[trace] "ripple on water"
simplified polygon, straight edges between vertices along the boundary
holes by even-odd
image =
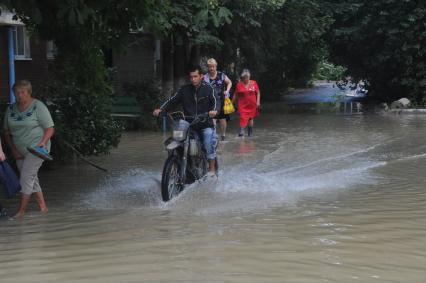
[[[0,221],[0,282],[325,282],[424,282],[426,261],[426,201],[424,168],[426,164],[423,126],[426,118],[379,117],[289,116],[263,114],[258,122],[255,139],[231,139],[222,146],[220,179],[216,182],[207,182],[190,186],[176,199],[166,204],[162,203],[158,184],[164,154],[158,142],[162,137],[158,134],[126,134],[121,148],[103,160],[114,173],[93,185],[86,183],[92,172],[83,166],[74,168],[73,180],[66,182],[69,172],[47,172],[46,196],[51,210],[48,216],[42,217],[32,210],[25,221]],[[268,130],[259,129],[267,123]],[[122,151],[129,159],[119,156]]]

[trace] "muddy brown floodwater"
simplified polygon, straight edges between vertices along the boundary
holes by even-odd
[[[159,181],[165,154],[161,143],[164,137],[161,133],[126,133],[119,147],[111,155],[94,160],[110,170],[108,175],[77,161],[59,169],[42,172],[41,178],[50,212],[45,217],[38,214],[34,203],[23,221],[13,220],[0,221],[0,282],[213,282],[340,282],[425,282],[426,274],[426,116],[330,115],[302,115],[262,114],[256,125],[254,138],[236,138],[235,120],[230,130],[228,141],[219,145],[220,178],[217,182],[196,184],[188,188],[176,199],[166,204],[161,201]],[[17,207],[17,200],[2,201],[10,211]]]

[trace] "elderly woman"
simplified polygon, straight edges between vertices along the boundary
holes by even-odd
[[[217,62],[213,57],[207,60],[208,69],[208,73],[204,75],[204,81],[212,86],[214,90],[216,95],[219,97],[221,105],[219,114],[215,118],[219,120],[219,124],[221,132],[221,140],[224,141],[226,137],[227,122],[230,116],[223,113],[224,103],[225,98],[230,98],[230,92],[232,85],[231,80],[222,72],[217,72]]]
[[[34,146],[42,147],[49,151],[50,149],[50,139],[54,133],[54,124],[48,109],[42,102],[32,97],[32,87],[30,82],[26,80],[21,80],[14,84],[13,89],[16,99],[16,103],[11,105],[6,111],[4,121],[4,130],[5,140],[11,150],[12,154],[16,161],[17,166],[20,172],[20,180],[22,197],[19,209],[15,217],[23,217],[31,197],[33,193],[42,213],[48,212],[38,178],[38,171],[44,160],[30,153],[26,148]]]
[[[241,74],[241,79],[236,86],[233,98],[233,103],[238,102],[238,111],[240,115],[240,127],[239,136],[243,138],[245,131],[246,127],[248,136],[253,136],[253,128],[254,120],[257,116],[260,105],[260,91],[257,82],[253,80],[250,80],[250,73],[248,69],[244,69]]]

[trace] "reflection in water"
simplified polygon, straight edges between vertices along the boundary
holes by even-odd
[[[426,259],[425,181],[426,149],[424,128],[426,116],[345,116],[263,115],[259,119],[254,138],[235,138],[219,145],[220,180],[193,184],[176,199],[166,204],[161,201],[159,182],[165,154],[161,145],[162,135],[158,133],[127,133],[119,149],[110,155],[95,160],[111,170],[108,175],[79,163],[61,169],[42,172],[42,178],[50,211],[48,216],[40,216],[33,205],[24,221],[0,221],[0,282],[424,282]],[[1,201],[7,207],[17,207],[17,201]]]
[[[242,139],[240,143],[239,149],[238,153],[242,155],[247,154],[249,154],[255,151],[256,150],[256,146],[254,141],[249,139],[250,140],[244,139]]]

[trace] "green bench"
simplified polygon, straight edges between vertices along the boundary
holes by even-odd
[[[142,110],[138,102],[135,97],[129,96],[117,96],[114,101],[113,103],[112,110],[112,114],[110,114],[114,117],[126,118],[133,119],[141,117],[142,111]]]

